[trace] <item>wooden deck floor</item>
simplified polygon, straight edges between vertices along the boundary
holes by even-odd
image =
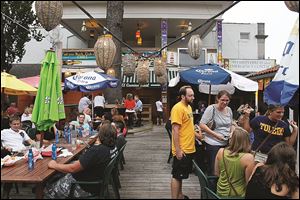
[[[153,126],[154,129],[127,135],[127,145],[124,152],[126,163],[124,166],[125,169],[121,171],[120,179],[122,187],[120,190],[120,195],[122,199],[162,199],[170,199],[171,197],[170,187],[171,175],[171,162],[169,165],[167,162],[169,151],[169,139],[163,126]],[[197,177],[193,174],[191,174],[189,179],[183,180],[183,193],[192,198],[200,199],[200,186]],[[20,193],[16,194],[15,189],[12,189],[10,197],[14,199],[27,198],[34,198],[34,194],[32,194],[30,185],[25,187],[19,186]]]
[[[135,134],[127,136],[128,142],[124,152],[126,162],[125,169],[122,171],[120,176],[122,187],[120,191],[121,198],[127,199],[132,198],[132,199],[145,198],[171,198],[170,186],[172,163],[168,164],[167,161],[169,153],[169,139],[163,126],[153,126],[153,130],[151,131],[135,133]],[[189,179],[183,181],[183,193],[187,195],[191,198],[200,198],[200,189],[198,179],[194,174],[191,174]]]

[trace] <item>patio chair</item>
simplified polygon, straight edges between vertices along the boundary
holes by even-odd
[[[210,189],[207,187],[204,188],[207,195],[207,198],[205,199],[221,199],[219,196]]]
[[[206,176],[203,172],[199,167],[195,161],[194,158],[192,161],[195,169],[195,173],[197,176],[198,177],[201,188],[201,199],[205,199],[208,198],[207,193],[205,189],[205,187],[207,187],[211,190],[215,192],[216,190],[216,185],[218,178],[217,176]]]
[[[112,175],[112,172],[115,166],[117,160],[117,156],[115,156],[109,163],[106,167],[104,171],[104,178],[97,181],[77,181],[73,183],[72,183],[69,195],[70,200],[75,198],[74,193],[76,184],[81,185],[98,185],[99,187],[99,193],[97,194],[85,197],[79,197],[80,199],[83,198],[87,199],[86,198],[92,199],[96,198],[107,199],[109,198],[108,186],[110,182],[111,183],[113,184],[113,188],[115,187]]]
[[[167,133],[169,137],[170,141],[170,148],[169,155],[167,163],[170,163],[170,159],[171,160],[173,156],[172,155],[172,129],[171,120],[168,120],[165,125],[165,129],[167,130]]]
[[[114,184],[113,186],[116,186],[114,187],[113,188],[117,199],[120,199],[119,188],[121,188],[121,185],[119,177],[120,174],[119,169],[118,167],[120,162],[121,162],[121,157],[125,148],[126,144],[126,142],[121,148],[118,153],[117,158],[114,169],[113,169],[112,173]]]

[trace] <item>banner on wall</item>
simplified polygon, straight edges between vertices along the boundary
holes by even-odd
[[[222,62],[222,22],[223,21],[219,20],[217,22],[217,34],[218,50],[218,62],[221,66]]]

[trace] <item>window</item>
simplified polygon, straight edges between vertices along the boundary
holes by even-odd
[[[248,32],[241,32],[240,35],[240,39],[250,39],[250,33]]]
[[[180,67],[185,67],[198,66],[206,63],[205,61],[206,53],[206,49],[201,49],[200,57],[197,59],[196,60],[191,57],[188,52],[188,49],[186,48],[178,48],[178,65],[182,66]]]

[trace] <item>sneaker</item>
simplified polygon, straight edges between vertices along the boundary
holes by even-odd
[[[184,199],[188,199],[190,198],[186,195],[183,195]]]

